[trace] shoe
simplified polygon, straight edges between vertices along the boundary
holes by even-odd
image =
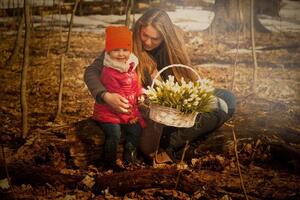
[[[134,149],[133,149],[125,151],[124,159],[126,164],[135,164],[137,161],[137,152],[136,148]]]
[[[176,155],[174,149],[170,148],[167,148],[165,151],[170,158],[173,162],[177,162],[178,161],[176,157]]]
[[[162,151],[164,152],[160,152],[156,154],[155,155],[155,161],[157,164],[170,163],[170,164],[174,162],[173,161],[166,151]]]
[[[124,171],[124,169],[116,164],[114,165],[104,165],[102,169],[103,171],[107,171],[112,170],[114,172],[120,172]]]

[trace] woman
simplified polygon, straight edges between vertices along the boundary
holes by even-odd
[[[144,87],[150,85],[153,77],[157,71],[170,64],[178,64],[191,65],[189,57],[185,48],[183,37],[183,32],[174,25],[165,11],[155,8],[147,11],[136,23],[133,30],[133,40],[134,54],[139,58],[139,66],[136,70],[140,81]],[[158,146],[163,147],[172,159],[173,153],[183,146],[187,141],[191,142],[196,140],[201,136],[215,130],[232,117],[235,109],[235,98],[233,94],[228,91],[216,88],[215,92],[216,100],[216,104],[214,108],[211,112],[202,114],[197,116],[195,126],[191,128],[182,128],[164,127],[149,120],[147,128],[143,130],[140,142],[140,147],[143,153],[147,155],[154,153]],[[127,100],[121,96],[115,93],[109,93],[100,82],[98,78],[103,68],[103,53],[86,69],[84,78],[89,90],[97,102],[104,102],[111,106],[117,112],[125,113],[130,112],[130,107]],[[178,81],[182,76],[187,80],[196,80],[195,76],[190,70],[183,68],[173,68],[160,74],[162,79],[166,79],[170,75],[174,75]],[[163,133],[161,142],[161,135]]]

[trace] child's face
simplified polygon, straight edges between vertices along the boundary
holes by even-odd
[[[112,59],[119,62],[124,62],[124,63],[128,60],[130,55],[130,51],[127,49],[114,49],[108,53],[110,55],[111,59]]]

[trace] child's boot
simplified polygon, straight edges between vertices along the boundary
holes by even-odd
[[[124,159],[126,164],[135,164],[137,160],[137,149],[133,147],[129,148],[126,150],[125,151]]]

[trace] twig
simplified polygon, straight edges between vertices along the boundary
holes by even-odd
[[[9,175],[8,168],[7,166],[5,153],[3,144],[1,144],[2,153],[3,157],[4,167],[5,165],[5,170],[8,181],[8,183],[12,191],[13,197],[15,199],[16,199],[15,192],[11,183],[11,180]]]
[[[69,27],[68,35],[67,39],[67,43],[65,53],[68,54],[70,49],[70,45],[71,35],[73,23],[74,18],[75,14],[76,11],[79,3],[79,0],[76,0],[75,3],[72,13],[70,20]]]
[[[242,99],[236,103],[239,105],[243,104],[246,100],[249,100],[247,99],[255,95],[255,94],[256,93],[252,92],[244,97],[242,97]]]
[[[236,52],[235,56],[234,67],[232,77],[233,75],[232,79],[231,88],[232,92],[234,90],[235,80],[236,73],[237,63],[239,53],[240,41],[240,34],[242,26],[241,27],[239,23],[237,29],[237,41]],[[241,13],[239,1],[238,2],[238,6],[239,12],[238,17],[240,23],[241,21]]]
[[[251,160],[250,165],[253,163],[255,154],[256,154],[257,147],[260,145],[261,141],[258,139],[256,142],[255,146],[253,150],[253,152],[251,156]]]
[[[258,68],[256,55],[255,46],[255,34],[254,17],[254,0],[251,0],[251,35],[252,57],[254,66],[253,71],[253,79],[252,90],[255,94],[256,92],[257,76],[257,72]]]
[[[181,159],[179,163],[179,164],[183,164],[183,161],[185,157],[186,152],[189,147],[189,141],[187,140],[182,154]],[[177,176],[176,181],[176,183],[174,189],[175,191],[178,185],[179,181],[179,180],[182,170],[180,169]],[[172,196],[172,200],[173,200],[174,196]]]
[[[159,136],[158,141],[154,155],[153,162],[153,166],[156,166],[157,162],[158,164],[157,160],[157,156],[159,149],[160,142],[162,134],[162,132]],[[154,125],[154,126],[157,126],[156,122]],[[155,128],[157,127],[153,127]]]
[[[65,54],[63,54],[61,55],[60,66],[60,72],[59,89],[58,99],[57,112],[55,118],[56,119],[58,119],[59,118],[61,114],[62,100],[63,89],[64,77],[64,58]]]
[[[238,152],[237,147],[237,142],[235,133],[234,128],[234,126],[232,125],[226,124],[232,128],[232,132],[234,141],[234,149],[237,162],[237,165],[240,179],[242,190],[243,188],[244,195],[246,200],[248,200],[248,198],[247,193],[245,188],[244,183],[242,176],[239,160]]]

